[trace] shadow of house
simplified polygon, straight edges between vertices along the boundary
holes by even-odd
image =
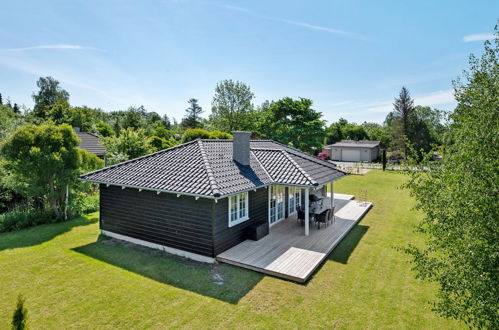
[[[38,245],[51,240],[60,235],[70,231],[73,227],[83,226],[95,223],[99,220],[97,216],[88,218],[86,217],[78,217],[72,220],[64,222],[39,225],[34,227],[12,232],[0,233],[0,251],[7,249],[13,249]]]
[[[210,297],[230,303],[235,304],[243,297],[262,279],[264,275],[251,271],[225,264],[206,264],[179,257],[160,251],[101,236],[96,242],[72,249],[74,251],[123,269],[140,275],[161,283],[170,285],[202,295]]]

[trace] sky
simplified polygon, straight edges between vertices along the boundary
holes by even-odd
[[[37,90],[36,81],[40,76],[53,76],[69,92],[71,105],[85,105],[109,111],[142,105],[149,111],[154,111],[180,120],[184,115],[188,98],[197,98],[204,111],[203,116],[209,116],[215,85],[223,79],[239,80],[249,85],[255,95],[254,104],[285,97],[313,99],[313,109],[323,113],[325,119],[330,123],[342,117],[359,124],[365,121],[383,122],[402,86],[406,86],[417,103],[451,111],[455,105],[451,82],[467,68],[469,54],[481,54],[484,40],[492,38],[493,28],[499,17],[499,1],[309,1],[201,1],[193,0],[105,1],[48,1],[4,1],[0,13],[0,93],[11,101],[32,108],[31,94]]]

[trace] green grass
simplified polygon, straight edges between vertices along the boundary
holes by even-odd
[[[410,209],[414,203],[406,191],[398,189],[405,179],[401,174],[377,171],[372,171],[364,176],[349,176],[337,182],[334,189],[338,192],[358,195],[360,189],[368,189],[368,198],[375,205],[366,216],[341,243],[306,285],[285,281],[228,265],[204,265],[167,255],[158,251],[121,245],[113,241],[99,238],[97,212],[65,223],[45,225],[18,232],[0,234],[0,329],[8,328],[18,295],[24,294],[29,315],[29,323],[33,329],[90,328],[161,328],[165,327],[214,328],[289,328],[321,327],[330,328],[459,328],[464,326],[435,316],[428,302],[434,299],[434,288],[414,278],[405,255],[393,248],[411,242],[419,244],[422,239],[412,231],[419,215]],[[223,278],[223,285],[217,284],[213,277],[217,274]]]

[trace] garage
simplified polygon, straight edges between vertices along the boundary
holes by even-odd
[[[361,159],[361,150],[357,149],[343,149],[342,151],[342,155],[341,160],[344,161],[359,162]]]

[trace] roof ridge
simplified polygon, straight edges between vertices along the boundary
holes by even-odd
[[[200,153],[203,160],[208,177],[210,186],[213,193],[214,197],[219,197],[221,194],[217,183],[215,177],[211,168],[211,165],[206,154],[206,150],[204,148],[203,141],[200,139],[196,140],[200,149]]]
[[[266,174],[270,179],[273,182],[275,182],[274,178],[272,177],[265,167],[260,161],[257,156],[250,147],[250,152],[251,152],[258,163]]]
[[[195,143],[198,140],[195,140],[188,142],[168,148],[151,153],[135,158],[128,160],[106,167],[90,172],[84,174],[79,176],[80,178],[89,175],[93,174],[114,168],[122,165],[140,160],[146,158],[151,157],[157,154],[176,149]]]
[[[285,156],[308,180],[314,185],[318,185],[318,183],[293,159],[292,158],[288,153],[287,151],[283,150],[282,151],[282,152]]]

